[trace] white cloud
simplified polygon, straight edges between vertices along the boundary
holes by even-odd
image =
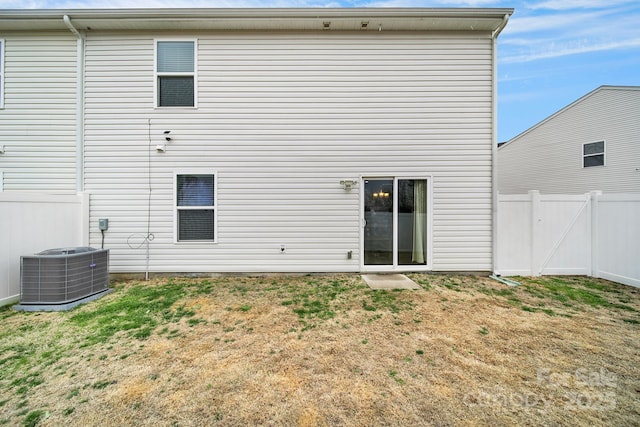
[[[522,17],[513,17],[503,33],[506,34],[513,34],[535,32],[540,32],[550,30],[566,30],[573,27],[577,27],[580,25],[584,25],[589,22],[593,23],[597,23],[612,12],[607,11],[599,11],[597,12],[575,13],[547,14],[534,16]]]
[[[640,45],[640,8],[614,7],[598,10],[573,9],[548,12],[538,12],[534,15],[513,18],[501,36],[500,40],[503,63],[521,63],[594,52],[636,50]],[[574,6],[590,4],[594,6],[601,3],[596,0],[573,1]],[[626,2],[622,0],[614,4],[620,5]],[[553,0],[543,3],[549,5]]]
[[[525,5],[528,9],[535,10],[564,10],[587,9],[595,9],[610,8],[615,6],[631,4],[635,4],[637,0],[558,0],[547,0],[549,1],[535,2],[526,2]]]
[[[565,56],[602,51],[607,51],[640,48],[640,38],[637,39],[613,41],[608,43],[576,43],[573,45],[558,45],[554,43],[548,46],[548,49],[538,50],[523,54],[506,55],[500,62],[507,64],[512,63],[518,63],[529,62],[537,60],[555,58]]]

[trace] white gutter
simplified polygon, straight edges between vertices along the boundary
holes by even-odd
[[[68,15],[64,15],[63,18],[64,23],[70,31],[76,35],[77,39],[77,54],[76,87],[76,192],[81,193],[84,189],[84,62],[85,36],[78,31],[73,25]]]
[[[491,180],[492,190],[492,268],[494,276],[500,277],[498,270],[498,184],[497,175],[498,171],[497,164],[497,95],[497,82],[498,78],[497,67],[497,37],[507,24],[509,19],[510,14],[505,14],[502,23],[496,30],[492,32],[492,102],[492,135],[491,139],[492,149],[492,176]]]
[[[64,29],[65,25],[60,19],[61,15],[73,16],[74,27],[83,29],[125,31],[129,30],[166,31],[240,30],[245,31],[281,31],[288,30],[311,31],[326,31],[325,22],[329,23],[329,31],[363,31],[362,22],[368,22],[366,31],[377,31],[380,24],[385,31],[470,31],[493,32],[501,23],[504,15],[513,13],[513,9],[503,8],[315,8],[163,8],[157,9],[88,9],[0,10],[0,31],[13,30],[19,31],[30,30]]]

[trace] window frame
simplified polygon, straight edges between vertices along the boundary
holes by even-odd
[[[5,91],[5,70],[4,66],[5,62],[5,58],[6,44],[4,39],[0,38],[0,109],[4,109]]]
[[[198,77],[197,73],[198,67],[198,38],[154,38],[154,108],[169,109],[197,109],[198,105]],[[158,42],[193,42],[194,46],[194,57],[193,72],[158,72]],[[171,77],[184,77],[188,76],[193,77],[193,106],[160,106],[159,78],[164,76]]]
[[[582,144],[582,152],[581,150],[582,158],[582,169],[594,167],[599,167],[606,166],[606,140],[601,140],[597,141],[585,143]],[[597,144],[602,142],[603,146],[602,152],[600,152],[589,154],[585,154],[585,146],[592,144]],[[601,156],[599,155],[603,155],[603,161],[602,165],[585,165],[585,160],[589,157]]]
[[[182,245],[207,244],[216,244],[218,241],[218,198],[217,190],[218,186],[218,172],[208,169],[188,169],[184,170],[176,170],[173,174],[173,189],[172,193],[173,197],[172,201],[174,214],[174,243]],[[211,206],[178,206],[178,177],[184,175],[213,175],[213,200],[214,204]],[[179,210],[213,210],[213,240],[179,240]]]

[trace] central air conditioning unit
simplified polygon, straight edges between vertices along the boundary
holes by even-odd
[[[97,298],[101,293],[109,291],[109,249],[96,249],[89,247],[77,247],[71,248],[50,249],[31,256],[21,256],[20,309],[28,310],[30,305],[37,305],[42,309],[56,310],[55,305],[68,306],[62,309],[70,308],[88,299]]]

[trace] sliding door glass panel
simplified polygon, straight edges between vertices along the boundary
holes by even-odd
[[[393,193],[393,179],[366,179],[364,182],[364,216],[365,220],[364,237],[364,265],[393,265],[393,202],[394,198]]]
[[[427,260],[427,184],[427,180],[414,180],[398,179],[398,265],[427,265]]]

